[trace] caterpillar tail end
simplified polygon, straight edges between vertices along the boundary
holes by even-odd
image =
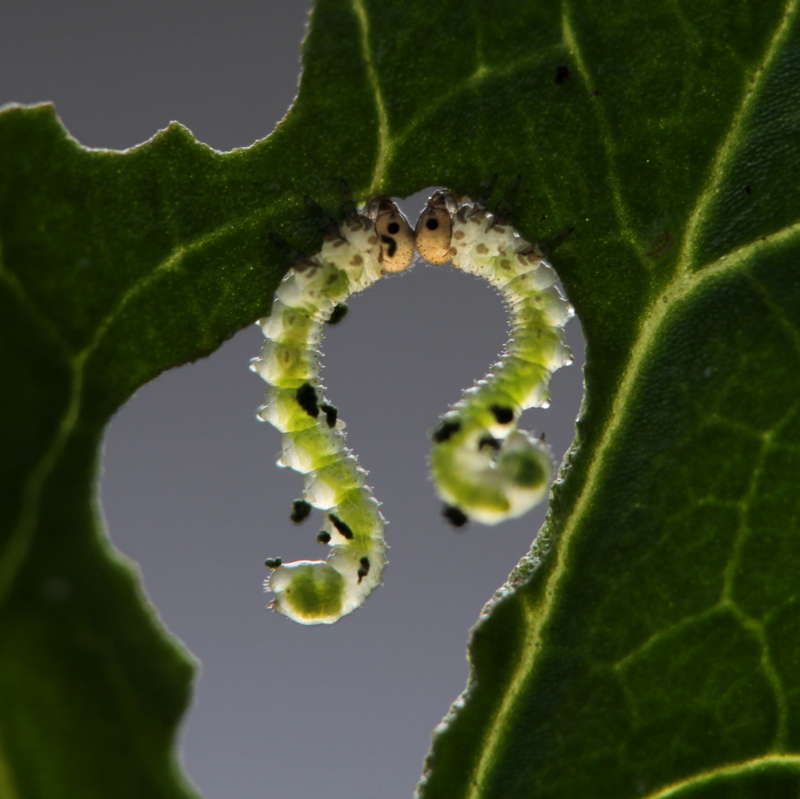
[[[386,558],[383,537],[383,521],[375,506],[374,511],[379,520],[378,525],[372,525],[368,535],[354,534],[344,518],[331,513],[316,540],[332,547],[327,561],[311,561],[303,560],[285,564],[278,558],[265,561],[272,573],[264,583],[264,589],[274,594],[270,607],[298,623],[306,625],[332,624],[361,606],[373,589],[381,585]],[[352,521],[359,511],[358,503],[345,503],[336,510]]]
[[[332,624],[348,611],[344,611],[345,579],[342,574],[325,561],[298,561],[287,564],[280,563],[273,568],[271,576],[264,582],[265,591],[273,591],[274,597],[271,607],[294,621],[305,625]]]

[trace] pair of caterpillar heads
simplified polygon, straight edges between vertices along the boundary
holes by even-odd
[[[450,522],[461,527],[469,518],[488,525],[522,515],[545,498],[552,476],[554,459],[545,443],[516,426],[524,409],[549,406],[548,383],[553,372],[572,360],[563,329],[573,312],[555,284],[557,277],[537,246],[521,238],[501,211],[490,212],[486,203],[459,199],[446,190],[433,193],[414,230],[390,198],[376,197],[360,213],[351,208],[341,225],[328,228],[318,255],[298,258],[277,290],[270,315],[259,322],[267,341],[252,367],[270,386],[258,416],[274,425],[282,434],[279,464],[304,474],[303,498],[295,501],[291,519],[302,522],[314,507],[322,510],[326,521],[316,540],[330,547],[327,560],[284,563],[279,557],[265,562],[272,571],[264,586],[275,595],[270,606],[302,624],[332,623],[357,608],[380,582],[386,560],[385,521],[353,453],[345,445],[344,427],[319,380],[319,347],[325,324],[335,319],[349,295],[367,288],[386,273],[400,272],[411,266],[415,251],[428,263],[451,265],[487,280],[500,291],[508,307],[512,334],[500,361],[442,417],[432,434],[431,475]]]

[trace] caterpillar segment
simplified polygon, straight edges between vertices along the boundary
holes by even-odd
[[[458,200],[447,190],[433,193],[415,228],[416,244],[420,256],[434,265],[452,261],[452,266],[484,279],[499,290],[509,310],[512,334],[504,352],[489,374],[473,387],[441,418],[432,435],[431,472],[438,493],[445,503],[445,516],[458,526],[470,519],[490,525],[524,514],[546,497],[555,465],[548,445],[517,426],[521,413],[528,408],[549,406],[549,381],[556,369],[573,362],[563,328],[574,312],[555,284],[557,276],[535,245],[525,240],[504,220],[492,215],[482,204]]]
[[[267,560],[271,574],[264,587],[274,594],[271,607],[301,624],[330,624],[356,609],[381,581],[386,555],[384,536],[385,521],[353,453],[346,447],[344,426],[319,380],[319,348],[325,324],[350,295],[370,286],[388,272],[399,272],[410,266],[414,256],[414,235],[409,223],[391,200],[380,196],[369,203],[362,213],[351,212],[340,226],[326,233],[320,253],[312,257],[299,259],[279,285],[270,314],[259,322],[266,339],[259,357],[250,365],[268,384],[265,402],[257,415],[281,431],[281,449],[278,464],[301,473],[305,481],[302,499],[295,502],[293,515],[304,519],[306,504],[324,511],[325,522],[316,540],[329,547],[327,560],[284,563],[279,557]]]

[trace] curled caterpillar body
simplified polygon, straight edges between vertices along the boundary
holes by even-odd
[[[338,229],[326,234],[320,254],[296,262],[277,290],[270,315],[259,321],[266,339],[260,355],[250,366],[269,384],[264,404],[257,415],[275,426],[282,433],[279,463],[304,475],[304,493],[294,506],[307,504],[325,511],[325,523],[316,540],[331,547],[326,561],[283,562],[279,557],[266,561],[272,572],[264,587],[274,593],[273,608],[302,624],[332,623],[360,606],[372,589],[380,584],[385,560],[384,519],[353,453],[345,447],[344,426],[335,407],[326,400],[319,378],[318,348],[324,325],[351,294],[369,287],[386,272],[402,271],[410,265],[414,254],[414,235],[407,221],[389,199],[377,198],[367,206],[366,215],[351,213]]]
[[[557,276],[536,246],[522,239],[509,224],[496,218],[482,205],[468,201],[459,203],[451,193],[442,190],[431,197],[416,226],[416,244],[421,256],[432,263],[452,262],[454,267],[486,279],[501,292],[511,316],[511,337],[504,353],[487,376],[463,394],[462,399],[441,419],[432,436],[431,473],[438,492],[449,509],[456,509],[467,517],[489,525],[523,514],[545,498],[553,473],[553,458],[547,445],[516,426],[524,409],[549,406],[549,382],[553,372],[573,360],[565,340],[564,326],[574,313],[555,285]]]

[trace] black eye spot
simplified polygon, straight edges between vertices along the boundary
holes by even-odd
[[[479,451],[485,448],[490,448],[496,451],[500,449],[502,443],[497,439],[487,434],[480,439],[478,446]]]
[[[293,509],[290,515],[290,520],[297,524],[302,522],[311,514],[312,507],[306,500],[295,500],[293,503]]]
[[[310,416],[316,418],[319,414],[319,409],[316,391],[310,383],[305,383],[297,389],[296,396],[297,401],[301,408]]]
[[[271,569],[276,569],[282,565],[282,558],[269,558],[265,560],[265,566]]]
[[[396,222],[391,222],[387,227],[388,232],[393,235],[396,235],[400,230],[400,225]]]
[[[438,229],[439,223],[436,218],[429,218],[425,223],[426,228],[431,231]]]
[[[326,421],[329,428],[334,428],[336,424],[338,416],[338,409],[334,406],[328,403],[324,403],[320,405],[321,410],[326,414]]]
[[[497,405],[492,405],[490,409],[499,424],[508,424],[512,422],[514,418],[513,409],[505,406]]]
[[[343,521],[333,514],[329,514],[329,517],[334,526],[342,536],[349,540],[353,540],[353,533],[350,527]]]
[[[453,506],[445,505],[442,511],[442,514],[452,526],[459,528],[464,526],[468,521],[468,517],[459,509]]]
[[[388,247],[387,254],[389,258],[394,257],[397,247],[397,243],[391,236],[381,235],[381,241],[384,243],[389,245]]]
[[[327,544],[330,542],[331,538],[330,534],[323,530],[316,537],[317,541],[322,544]]]
[[[432,436],[434,443],[442,443],[447,441],[451,436],[459,431],[461,427],[460,421],[444,421],[434,431]]]
[[[370,565],[369,559],[366,557],[362,557],[360,560],[360,567],[357,571],[358,579],[359,584],[365,576],[369,573]]]

